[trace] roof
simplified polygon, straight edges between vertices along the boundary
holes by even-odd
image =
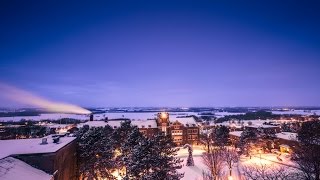
[[[48,144],[41,145],[42,139],[43,138],[24,139],[4,140],[0,140],[0,148],[1,146],[0,155],[0,159],[11,155],[29,154],[44,153],[52,153],[57,151],[77,138],[73,137],[61,137],[59,141],[59,143],[53,143],[52,137],[50,136],[46,136]]]
[[[107,125],[108,124],[104,121],[86,121],[88,122],[78,124],[77,127],[79,128],[84,126],[85,125],[89,125],[91,127],[103,127]]]
[[[151,128],[157,128],[157,125],[156,120],[138,120],[134,121],[131,121],[133,125],[137,126],[139,128],[144,128],[141,126],[144,126],[146,128],[150,127]]]
[[[278,133],[276,134],[277,138],[287,140],[293,141],[297,141],[297,133],[285,132],[280,132],[282,133]]]
[[[275,128],[279,126],[271,125],[263,125],[265,124],[261,125],[253,124],[254,125],[249,125],[245,127],[259,128]]]
[[[228,135],[234,135],[232,136],[240,137],[242,132],[244,131],[233,131],[228,133],[230,134]]]
[[[24,162],[17,159],[10,157],[6,157],[8,158],[0,159],[0,179],[7,180],[15,180],[19,179],[34,180],[50,180],[52,176],[48,174],[27,164]]]
[[[184,125],[185,126],[197,125],[197,123],[194,118],[195,117],[191,116],[189,117],[169,117],[170,122],[172,122],[172,123],[176,121],[177,121]]]
[[[91,127],[103,127],[107,125],[109,125],[113,128],[117,128],[120,127],[122,122],[124,122],[125,121],[109,120],[108,122],[102,121],[87,121],[89,122],[79,124],[78,127],[81,127],[85,125],[89,125]],[[144,128],[157,128],[156,120],[133,120],[132,119],[131,124],[138,127],[139,128],[143,128],[144,125]]]

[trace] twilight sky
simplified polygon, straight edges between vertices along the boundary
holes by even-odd
[[[108,106],[273,106],[320,105],[320,1],[285,0],[281,1],[222,1],[218,2],[206,1],[164,1],[138,1],[83,1],[79,0],[73,1],[27,1],[1,0],[0,5],[0,82],[14,86],[52,100],[76,104],[87,107]],[[0,97],[0,107],[16,105]]]

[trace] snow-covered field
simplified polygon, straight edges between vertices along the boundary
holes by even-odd
[[[219,118],[222,117],[232,115],[241,115],[246,113],[241,113],[227,112],[214,112],[215,116]]]
[[[262,154],[260,159],[260,155],[252,156],[251,158],[243,156],[241,156],[239,163],[234,165],[232,169],[232,180],[241,180],[243,176],[242,167],[245,166],[256,166],[265,165],[269,167],[276,168],[282,167],[289,171],[294,171],[296,166],[290,159],[287,155],[281,155],[280,157],[282,161],[279,161],[276,154]],[[209,171],[203,162],[201,155],[205,151],[199,147],[195,147],[193,151],[193,157],[195,166],[186,166],[186,164],[188,153],[186,149],[179,149],[177,156],[183,160],[182,164],[182,168],[177,171],[184,174],[183,180],[202,180],[202,175],[203,171]],[[228,169],[226,164],[222,171],[222,179],[228,179]]]
[[[270,111],[274,114],[286,114],[301,115],[311,115],[315,114],[320,115],[320,110],[313,110],[309,111],[299,110],[292,110],[288,111]]]
[[[23,119],[28,120],[32,120],[36,121],[43,120],[57,120],[63,118],[70,118],[82,120],[88,120],[90,116],[86,115],[69,114],[59,113],[53,113],[49,114],[42,114],[39,116],[26,116],[6,117],[0,117],[0,121],[19,121]],[[111,113],[95,114],[94,117],[95,120],[98,120],[105,119],[107,116],[109,119],[126,118],[133,120],[140,120],[153,119],[156,117],[157,113],[153,112],[130,113],[121,112],[117,113]],[[196,115],[198,114],[194,112],[171,112],[169,113],[171,118],[176,118],[177,116]]]
[[[45,114],[41,114],[38,116],[26,116],[4,117],[0,117],[0,122],[3,121],[3,122],[8,121],[19,121],[23,119],[28,120],[35,120],[33,121],[45,120],[49,119],[50,120],[55,120],[63,118],[70,118],[82,120],[88,120],[90,116],[86,115],[73,114],[59,113],[43,113]],[[139,120],[154,119],[158,113],[154,112],[114,112],[110,113],[95,114],[93,119],[98,120],[105,119],[107,116],[109,119],[126,118],[133,120]],[[315,114],[320,115],[320,110],[305,111],[301,110],[293,110],[291,111],[272,111],[272,113],[277,114],[290,114],[311,115],[315,113]],[[179,116],[194,115],[198,116],[200,115],[196,112],[171,112],[169,113],[172,118]],[[222,117],[229,115],[236,115],[243,114],[245,113],[240,113],[220,112],[213,112],[217,118]]]

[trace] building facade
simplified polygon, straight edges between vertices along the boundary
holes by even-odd
[[[186,144],[197,145],[199,142],[199,127],[195,121],[194,118],[190,117],[176,118],[172,121],[170,121],[169,113],[163,112],[162,113],[158,113],[157,120],[158,129],[166,134],[168,134],[172,136],[173,142],[177,145],[182,145]]]

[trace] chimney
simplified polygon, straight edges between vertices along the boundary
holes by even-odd
[[[54,137],[53,139],[53,143],[58,143],[60,138],[59,135],[58,137]]]
[[[48,138],[42,138],[41,146],[42,145],[48,144],[47,139]]]
[[[90,121],[93,121],[94,119],[93,114],[90,114]]]

